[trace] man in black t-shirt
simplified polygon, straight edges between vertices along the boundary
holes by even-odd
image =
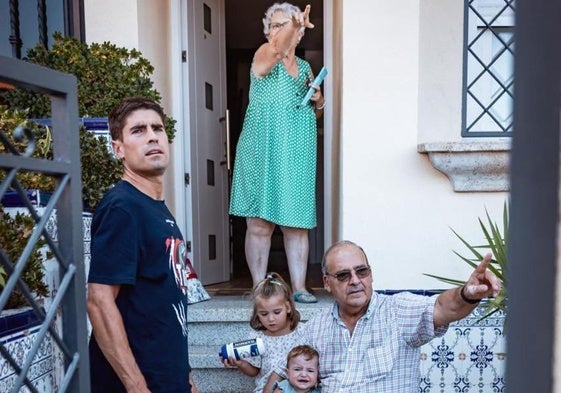
[[[123,178],[104,197],[95,211],[92,223],[91,263],[88,281],[88,312],[93,329],[90,345],[91,385],[93,393],[141,392],[166,393],[198,393],[189,375],[190,371],[187,346],[187,277],[184,241],[174,218],[165,205],[163,197],[164,173],[169,163],[169,142],[165,131],[163,110],[156,102],[142,98],[130,98],[122,101],[110,114],[109,119],[113,148],[124,167]]]

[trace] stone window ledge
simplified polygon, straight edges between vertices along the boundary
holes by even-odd
[[[455,142],[439,142],[419,143],[417,149],[419,153],[427,154],[432,165],[438,170],[446,175],[450,180],[453,190],[457,192],[476,192],[509,191],[509,165],[511,145],[511,138],[486,139],[471,139]]]

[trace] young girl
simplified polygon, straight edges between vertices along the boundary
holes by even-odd
[[[222,360],[226,367],[235,366],[245,374],[255,378],[255,386],[254,393],[261,393],[271,373],[286,357],[291,348],[302,343],[301,333],[298,324],[300,320],[300,313],[296,310],[290,288],[278,273],[270,273],[252,290],[252,299],[254,304],[252,316],[250,322],[250,326],[257,331],[257,337],[262,338],[265,346],[265,353],[262,355],[237,361],[232,357]]]
[[[273,388],[273,393],[318,393],[322,391],[318,386],[319,362],[319,354],[314,348],[308,345],[300,345],[292,349],[287,356],[287,367],[286,369],[287,379],[276,383]]]

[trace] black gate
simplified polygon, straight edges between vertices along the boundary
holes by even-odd
[[[34,141],[30,139],[25,153],[20,153],[9,144],[6,134],[15,130],[0,130],[0,140],[8,152],[0,155],[0,168],[6,173],[0,184],[0,199],[10,189],[15,190],[24,203],[28,213],[36,222],[34,229],[17,261],[9,261],[6,251],[0,248],[0,265],[11,275],[0,295],[0,313],[4,310],[9,296],[16,286],[25,294],[35,314],[41,321],[40,329],[23,364],[18,364],[5,347],[0,343],[0,354],[18,374],[15,384],[10,388],[10,392],[18,392],[24,385],[31,392],[38,391],[28,378],[31,363],[44,340],[50,339],[63,356],[63,376],[57,392],[89,392],[89,367],[87,349],[86,293],[82,233],[82,214],[77,97],[77,82],[74,76],[11,58],[0,56],[0,81],[11,85],[49,94],[51,98],[53,159],[32,158],[31,153],[35,147]],[[60,274],[60,284],[50,306],[44,308],[35,301],[20,276],[34,247],[41,238],[45,240],[48,248],[56,260]],[[16,178],[17,172],[41,172],[56,179],[56,188],[40,216]],[[56,215],[58,238],[56,242],[48,235],[46,224],[52,214]],[[62,329],[54,327],[55,317],[60,318]]]

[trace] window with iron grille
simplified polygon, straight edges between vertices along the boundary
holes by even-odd
[[[462,122],[462,136],[469,137],[503,137],[512,135],[513,115],[514,63],[514,27],[515,5],[514,0],[465,0],[464,27],[464,67],[463,84],[464,88]]]
[[[48,48],[54,32],[60,32],[65,36],[69,36],[84,40],[84,5],[82,0],[0,0],[0,55],[18,58],[25,57],[27,50],[34,47],[38,44]]]

